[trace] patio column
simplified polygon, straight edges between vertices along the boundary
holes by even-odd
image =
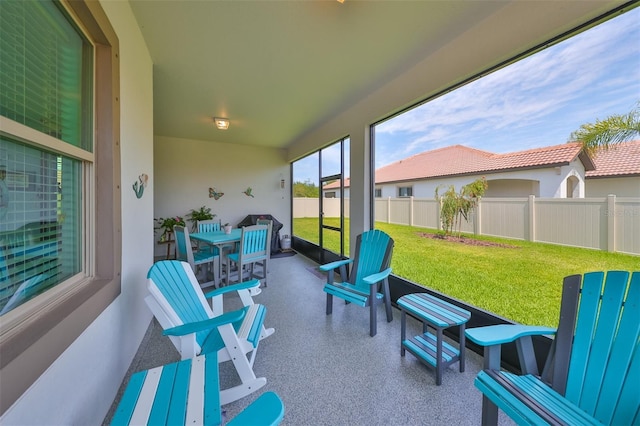
[[[349,200],[350,206],[349,210],[350,214],[350,241],[355,241],[357,235],[369,229],[371,225],[371,189],[371,163],[370,128],[368,125],[363,127],[355,126],[350,133],[350,196]]]

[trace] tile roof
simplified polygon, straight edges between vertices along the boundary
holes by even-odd
[[[560,145],[552,146],[504,154],[496,154],[459,145],[424,152],[393,163],[376,170],[376,183],[433,178],[445,176],[476,174],[521,169],[550,167],[568,164],[581,154],[581,145],[577,143],[568,143]],[[587,168],[591,168],[591,161],[583,155],[581,159]]]
[[[594,156],[593,160],[596,166],[595,170],[586,172],[586,178],[596,178],[618,176],[640,176],[640,140],[630,142],[620,143],[609,147],[609,149],[599,150]]]
[[[460,145],[456,145],[420,153],[387,165],[376,170],[376,184],[383,183],[427,179],[448,176],[479,174],[524,169],[553,167],[567,164],[579,157],[585,166],[587,178],[640,175],[640,141],[616,144],[607,150],[599,150],[593,160],[583,152],[580,143],[575,142],[503,154],[496,154]],[[334,182],[324,187],[324,189],[339,188],[339,182]],[[350,182],[348,177],[345,181],[345,187],[349,187]]]

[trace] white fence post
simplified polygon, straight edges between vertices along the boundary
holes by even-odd
[[[616,195],[610,193],[607,198],[607,249],[610,253],[615,251],[615,236],[616,214],[615,210],[616,206]]]
[[[391,223],[391,197],[388,197],[387,200],[387,223]]]
[[[529,195],[528,205],[529,209],[529,226],[528,241],[536,241],[535,222],[535,195]]]
[[[409,214],[409,218],[410,226],[414,226],[414,197],[412,196],[410,197]]]

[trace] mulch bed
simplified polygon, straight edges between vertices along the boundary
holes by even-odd
[[[419,236],[427,238],[459,243],[472,246],[481,246],[492,247],[511,248],[515,249],[519,248],[518,246],[508,245],[510,244],[497,243],[489,241],[479,240],[463,236],[458,237],[456,236],[440,234],[424,233],[419,233]]]

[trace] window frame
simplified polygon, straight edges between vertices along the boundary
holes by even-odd
[[[413,196],[413,186],[398,186],[397,189],[398,198],[408,198]],[[405,195],[402,194],[402,193],[404,189],[407,194]]]
[[[121,290],[121,207],[120,157],[119,44],[117,36],[100,4],[89,0],[58,0],[61,5],[94,46],[94,83],[93,87],[94,111],[94,162],[85,168],[83,193],[85,198],[83,205],[88,222],[83,231],[84,251],[83,259],[84,271],[29,302],[4,315],[0,335],[0,414],[4,413],[119,295]],[[46,149],[70,153],[69,147],[60,150],[60,141],[1,116],[0,127],[9,136],[27,143],[31,140],[38,140]],[[88,152],[78,149],[75,157],[85,159]]]

